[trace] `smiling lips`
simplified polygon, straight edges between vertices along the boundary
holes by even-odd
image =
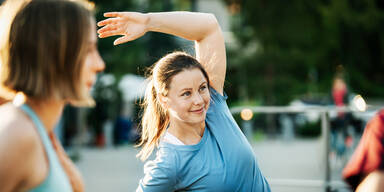
[[[201,109],[190,111],[193,113],[202,113],[204,111],[204,107],[200,108]]]

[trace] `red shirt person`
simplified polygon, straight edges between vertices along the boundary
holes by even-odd
[[[366,127],[360,142],[350,160],[346,166],[343,171],[343,178],[349,183],[351,187],[355,190],[358,186],[364,179],[366,176],[375,171],[384,171],[384,108],[379,113],[374,116],[369,122]]]

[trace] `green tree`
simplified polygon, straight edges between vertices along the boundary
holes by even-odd
[[[384,38],[381,34],[384,30],[384,2],[379,0],[368,0],[364,1],[354,0],[315,0],[311,1],[299,0],[286,1],[274,0],[225,0],[233,14],[232,29],[239,43],[238,47],[230,51],[229,68],[239,75],[227,76],[233,82],[246,88],[246,96],[254,98],[259,98],[266,104],[287,104],[293,97],[306,93],[329,92],[332,78],[337,67],[342,65],[347,73],[350,86],[354,91],[370,97],[384,97],[384,90],[380,87],[383,82],[384,60],[383,52],[384,44]],[[235,92],[244,93],[240,90]]]

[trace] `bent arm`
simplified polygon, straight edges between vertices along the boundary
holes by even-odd
[[[205,13],[181,12],[165,12],[144,14],[135,12],[113,12],[103,14],[107,17],[113,17],[99,22],[97,26],[105,26],[98,30],[99,36],[102,38],[119,35],[124,35],[115,40],[114,45],[137,39],[149,31],[158,32],[174,35],[195,42],[195,50],[197,59],[205,68],[210,78],[211,86],[220,93],[223,94],[223,90],[226,68],[226,56],[224,40],[220,27],[214,15]]]
[[[221,94],[223,94],[223,88],[225,79],[226,67],[226,55],[224,39],[219,25],[214,15],[206,13],[178,12],[166,12],[164,13],[148,13],[149,19],[147,26],[148,31],[160,32],[170,34],[190,40],[195,42],[195,50],[197,59],[205,68],[210,78],[211,86]]]

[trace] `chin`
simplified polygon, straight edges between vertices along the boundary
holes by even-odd
[[[190,123],[191,122],[192,122],[196,124],[202,123],[205,122],[206,116],[204,115],[203,117],[191,119]]]

